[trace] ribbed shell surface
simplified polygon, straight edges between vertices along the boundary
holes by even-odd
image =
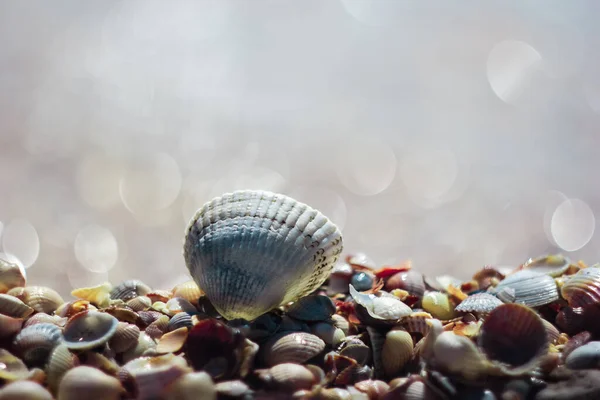
[[[184,256],[191,275],[220,314],[227,319],[242,318],[252,320],[274,308],[309,294],[325,281],[342,250],[342,240],[340,230],[317,210],[283,195],[260,191],[238,191],[212,200],[201,207],[189,224],[184,245]]]

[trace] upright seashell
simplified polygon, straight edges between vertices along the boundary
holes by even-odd
[[[51,352],[63,339],[61,329],[55,325],[47,323],[40,323],[24,328],[13,340],[12,346],[18,356],[30,367],[40,367],[44,365]]]
[[[205,372],[192,372],[186,374],[179,378],[166,388],[166,391],[164,395],[165,400],[217,400],[217,394],[215,385],[209,374]]]
[[[58,400],[77,400],[84,398],[87,400],[119,400],[124,392],[118,379],[108,375],[97,369],[87,366],[78,366],[65,373],[60,383],[57,396]]]
[[[112,284],[106,282],[97,286],[86,288],[82,288],[76,289],[71,292],[71,295],[80,299],[86,300],[95,305],[102,308],[107,307],[110,303],[110,293],[112,289]]]
[[[252,320],[274,308],[298,299],[312,292],[325,281],[342,250],[342,238],[339,229],[317,210],[283,195],[260,191],[238,191],[212,200],[201,207],[192,219],[186,232],[184,256],[191,275],[219,313],[229,320],[237,318]]]
[[[112,350],[117,354],[122,353],[132,348],[137,345],[140,333],[140,329],[136,325],[124,322],[118,322],[118,324],[114,334],[109,340],[109,345]]]
[[[26,318],[34,312],[34,309],[29,306],[22,301],[18,298],[14,296],[0,293],[0,314],[15,318]]]
[[[45,368],[47,382],[50,389],[53,393],[57,393],[60,382],[67,371],[75,367],[78,363],[77,357],[71,353],[65,344],[60,344],[54,348],[54,349],[50,355],[48,362]]]
[[[11,289],[17,287],[24,287],[26,283],[26,276],[25,269],[14,263],[11,263],[3,259],[0,259],[0,293],[5,293]]]
[[[272,366],[283,363],[294,363],[301,364],[309,360],[322,352],[325,348],[325,342],[313,334],[302,332],[296,332],[294,333],[285,333],[277,334],[266,342],[261,348],[263,360],[268,366]]]
[[[390,323],[394,323],[398,320],[412,313],[412,309],[396,297],[390,294],[379,291],[378,295],[361,293],[357,292],[351,284],[349,287],[350,293],[357,305],[357,312],[363,312],[362,316],[365,322],[370,322],[385,321]],[[358,318],[361,318],[360,313]]]
[[[169,321],[168,328],[167,326],[167,331],[172,331],[182,327],[191,328],[193,325],[191,315],[187,313],[183,312],[174,315]]]
[[[449,320],[455,317],[456,315],[454,308],[454,306],[451,302],[447,294],[440,292],[434,291],[430,291],[423,296],[421,303],[422,307],[425,311],[430,313],[433,317],[442,320]]]
[[[386,290],[390,291],[396,289],[402,289],[407,291],[411,294],[421,297],[425,291],[425,285],[422,274],[412,269],[407,271],[398,272],[393,275],[386,281],[385,286]]]
[[[42,286],[28,286],[23,288],[16,288],[12,289],[7,293],[17,297],[37,312],[43,312],[51,315],[60,306],[65,302],[60,295],[54,290],[50,288]]]
[[[394,328],[386,334],[381,356],[383,369],[387,377],[394,377],[398,375],[412,356],[414,343],[410,334],[401,328]]]
[[[592,304],[600,303],[600,268],[590,267],[581,270],[567,279],[561,288],[561,295],[568,302],[571,307],[580,307]]]
[[[205,294],[200,289],[194,280],[190,280],[177,285],[173,288],[172,293],[172,297],[180,297],[184,298],[193,304],[197,304],[199,298]]]
[[[471,295],[461,302],[455,309],[455,311],[465,313],[475,313],[481,315],[489,314],[492,310],[499,306],[503,304],[503,302],[493,295],[488,293],[483,292]]]
[[[125,301],[130,300],[138,296],[145,295],[153,290],[149,286],[142,282],[138,280],[133,279],[131,280],[127,280],[122,282],[111,290],[110,295],[110,299],[119,299]]]
[[[506,303],[516,303],[525,305],[529,307],[537,307],[554,302],[559,299],[558,289],[555,280],[548,275],[531,270],[526,269],[517,272],[508,276],[497,285],[491,292],[495,294],[501,300]]]
[[[330,318],[335,313],[336,309],[335,305],[329,297],[322,295],[312,295],[301,298],[290,306],[287,311],[288,315],[296,319],[304,321],[324,321]]]
[[[549,341],[544,324],[539,316],[528,307],[517,304],[504,304],[493,310],[484,321],[481,327],[478,343],[488,357],[509,367],[508,372],[517,374],[533,370],[539,364],[542,356],[548,352]]]
[[[0,389],[0,400],[54,400],[50,392],[38,383],[30,381],[19,381],[10,383]]]
[[[160,399],[168,386],[187,373],[192,371],[183,357],[170,354],[154,357],[143,357],[132,360],[125,364],[123,368],[133,379],[135,386],[136,399],[142,400],[147,399]]]
[[[64,328],[64,340],[67,347],[72,350],[83,350],[95,348],[108,342],[117,330],[118,320],[114,317],[107,313],[92,311],[85,311],[71,317]]]
[[[23,361],[19,358],[15,356],[8,351],[0,347],[0,364],[3,368],[0,368],[0,381],[9,382],[23,380],[27,378],[29,374],[29,370]]]
[[[546,330],[547,336],[548,336],[548,340],[550,344],[556,344],[559,339],[560,335],[560,332],[553,324],[542,318],[542,321]]]

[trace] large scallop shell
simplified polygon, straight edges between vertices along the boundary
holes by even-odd
[[[537,307],[554,302],[559,299],[558,289],[555,280],[551,276],[531,270],[521,270],[507,277],[496,286],[493,291],[499,299],[506,303],[516,303],[525,305],[529,307]]]
[[[600,303],[600,268],[590,267],[581,270],[567,279],[561,289],[562,296],[566,299],[570,306],[575,307],[581,307],[589,304]]]
[[[216,198],[202,206],[190,222],[185,238],[184,255],[190,273],[219,313],[227,319],[242,318],[252,320],[272,309],[307,295],[322,284],[328,276],[342,249],[342,237],[338,228],[317,210],[283,195],[269,192],[248,190],[235,192]]]

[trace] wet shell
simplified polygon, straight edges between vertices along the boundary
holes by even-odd
[[[432,291],[425,294],[422,299],[422,307],[425,311],[430,313],[433,317],[442,320],[450,320],[456,316],[454,309],[454,305],[450,301],[448,295],[444,293],[435,291]]]
[[[567,279],[561,289],[561,295],[565,298],[571,307],[581,307],[590,304],[600,303],[600,268],[590,267],[581,270]]]
[[[132,348],[137,344],[140,333],[140,329],[136,325],[123,322],[118,322],[117,328],[113,336],[110,338],[109,343],[110,348],[117,354],[122,353]]]
[[[496,286],[492,292],[501,300],[506,303],[516,303],[525,305],[531,307],[537,307],[554,302],[559,299],[558,289],[555,280],[548,275],[531,270],[522,270],[508,276]]]
[[[43,312],[51,315],[60,306],[64,303],[64,301],[61,296],[54,290],[50,288],[41,286],[29,286],[24,288],[16,288],[12,289],[7,293],[17,297],[37,312]]]
[[[86,288],[82,288],[76,289],[71,292],[71,295],[80,299],[86,300],[95,305],[99,307],[107,307],[110,302],[110,292],[112,288],[111,284],[107,282],[102,284],[94,287]]]
[[[486,293],[477,293],[468,297],[459,304],[454,311],[461,312],[483,314],[488,314],[494,309],[499,306],[503,304],[503,302],[493,295]]]
[[[479,345],[490,359],[495,360],[514,368],[514,372],[531,370],[537,366],[541,360],[541,356],[547,353],[549,344],[546,328],[540,317],[533,311],[525,306],[517,304],[505,304],[498,307],[491,312],[482,324],[478,341]]]
[[[20,381],[8,384],[0,389],[0,400],[52,400],[53,398],[51,394],[42,386],[36,382],[28,381]]]
[[[63,400],[78,400],[82,399],[91,400],[119,400],[124,391],[121,386],[119,380],[102,372],[98,369],[86,366],[78,366],[68,371],[63,377],[58,389],[58,399]]]
[[[18,356],[30,367],[40,367],[44,365],[51,352],[63,339],[61,329],[55,325],[47,323],[40,323],[25,328],[17,335],[13,341],[13,348]]]
[[[5,293],[11,289],[17,287],[21,287],[25,286],[26,282],[26,277],[25,270],[21,268],[17,264],[11,263],[3,259],[0,259],[0,293]]]
[[[165,355],[154,357],[142,357],[131,361],[124,365],[123,369],[129,373],[135,382],[136,392],[136,399],[152,399],[159,398],[167,386],[172,383],[185,374],[192,371],[183,357],[170,354]]]
[[[64,338],[66,346],[72,350],[78,350],[91,349],[101,345],[109,341],[116,331],[118,326],[119,321],[110,314],[96,311],[86,311],[75,315],[69,319],[64,329]]]
[[[321,285],[326,279],[342,250],[342,238],[339,229],[319,212],[284,195],[261,191],[238,191],[212,200],[201,207],[191,221],[186,233],[184,255],[190,273],[217,311],[227,319],[241,318],[252,320],[274,308],[305,296]]]
[[[183,312],[184,313],[179,313],[175,315],[170,319],[168,324],[167,331],[172,331],[182,327],[191,328],[193,324],[192,323],[192,319],[190,314]]]
[[[313,334],[302,332],[296,332],[294,333],[284,333],[276,335],[267,341],[261,348],[263,352],[263,359],[268,366],[272,366],[283,363],[294,363],[301,364],[309,360],[321,352],[325,349],[325,342]]]
[[[165,395],[165,400],[217,400],[217,395],[215,385],[210,375],[205,372],[191,372],[193,373],[188,373],[179,378],[167,388]]]
[[[70,352],[66,345],[60,344],[53,349],[45,369],[47,382],[50,389],[53,393],[57,392],[60,382],[67,371],[73,368],[78,364],[78,360],[76,356]]]
[[[34,312],[34,309],[32,308],[16,297],[6,294],[0,294],[0,313],[7,316],[15,318],[26,318]]]
[[[322,295],[312,295],[300,299],[294,303],[288,308],[287,313],[290,316],[296,319],[304,321],[323,321],[328,319],[335,313],[336,309],[335,305],[329,297]]]
[[[408,292],[417,296],[423,296],[425,289],[425,285],[422,274],[421,274],[414,270],[405,271],[399,272],[391,276],[386,282],[385,286],[386,290],[390,291],[396,289],[402,289],[408,291]]]
[[[138,280],[126,280],[121,283],[113,288],[110,293],[110,299],[119,299],[125,301],[127,301],[139,296],[145,295],[153,290],[149,286]]]
[[[394,328],[385,335],[385,340],[382,351],[381,360],[386,377],[393,377],[399,374],[407,362],[411,359],[413,351],[413,341],[411,335],[407,332],[405,330]]]

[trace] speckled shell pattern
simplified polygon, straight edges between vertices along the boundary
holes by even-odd
[[[227,319],[242,318],[252,320],[272,309],[305,296],[321,285],[326,279],[342,251],[342,239],[340,230],[320,212],[287,196],[270,192],[245,190],[223,195],[203,205],[191,221],[186,233],[184,248],[184,257],[191,275],[220,314]]]

